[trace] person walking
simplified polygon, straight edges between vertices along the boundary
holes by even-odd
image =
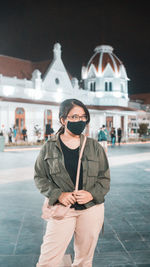
[[[120,146],[122,135],[122,129],[120,128],[119,127],[117,131],[118,139],[118,145]]]
[[[114,127],[113,126],[110,133],[111,135],[111,139],[112,147],[116,146],[115,145],[116,139],[116,132]]]
[[[11,143],[12,143],[12,137],[13,135],[12,128],[9,128],[8,135],[8,142]]]
[[[104,124],[101,129],[100,127],[100,130],[98,134],[98,140],[104,149],[107,154],[107,144],[108,132]]]
[[[15,143],[17,140],[17,130],[15,124],[13,127],[13,139]]]
[[[83,131],[90,121],[90,115],[88,110],[84,104],[80,101],[75,99],[67,99],[61,103],[59,113],[59,118],[61,126],[57,133],[53,136],[43,145],[35,163],[35,169],[34,176],[35,184],[41,193],[47,198],[51,207],[55,206],[58,203],[67,207],[70,206],[66,215],[60,221],[52,217],[48,220],[45,233],[41,247],[41,253],[36,267],[58,267],[74,234],[74,244],[75,256],[71,267],[92,267],[92,263],[95,249],[99,235],[103,225],[104,219],[104,198],[110,188],[110,175],[109,166],[106,154],[102,146],[94,139],[87,137],[85,146],[81,160],[81,166],[79,176],[79,184],[78,191],[74,190],[76,182],[76,176],[79,154],[84,138]]]
[[[27,137],[27,130],[25,126],[22,130],[23,140],[26,141]]]

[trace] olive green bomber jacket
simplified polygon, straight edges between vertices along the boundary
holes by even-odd
[[[35,183],[40,192],[45,196],[49,198],[49,204],[54,205],[57,201],[62,192],[74,192],[74,185],[65,167],[63,154],[59,140],[58,135],[55,135],[43,145],[35,163],[35,167],[34,176]],[[82,158],[83,174],[83,189],[91,193],[93,197],[93,200],[85,204],[85,207],[88,208],[96,204],[104,203],[104,197],[110,189],[110,174],[108,161],[104,150],[100,144],[95,140],[91,138],[87,138],[86,144],[84,150]],[[80,150],[85,136],[81,135],[80,139]]]

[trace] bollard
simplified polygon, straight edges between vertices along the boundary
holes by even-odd
[[[5,137],[4,136],[0,136],[0,152],[3,152],[4,151],[5,141]]]

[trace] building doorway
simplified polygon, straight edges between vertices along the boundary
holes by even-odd
[[[113,127],[113,117],[112,116],[108,116],[107,118],[106,116],[106,127],[108,131],[109,132],[110,132],[112,127]]]
[[[16,107],[15,114],[15,127],[17,131],[16,137],[17,141],[19,139],[23,139],[22,131],[25,126],[25,110],[22,108],[18,107],[17,109]]]

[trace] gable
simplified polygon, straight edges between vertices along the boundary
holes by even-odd
[[[61,58],[57,58],[56,60],[55,58],[49,66],[43,78],[43,88],[44,90],[53,91],[57,91],[57,89],[60,93],[62,91],[65,92],[69,92],[73,90],[69,75],[68,74],[62,61]]]

